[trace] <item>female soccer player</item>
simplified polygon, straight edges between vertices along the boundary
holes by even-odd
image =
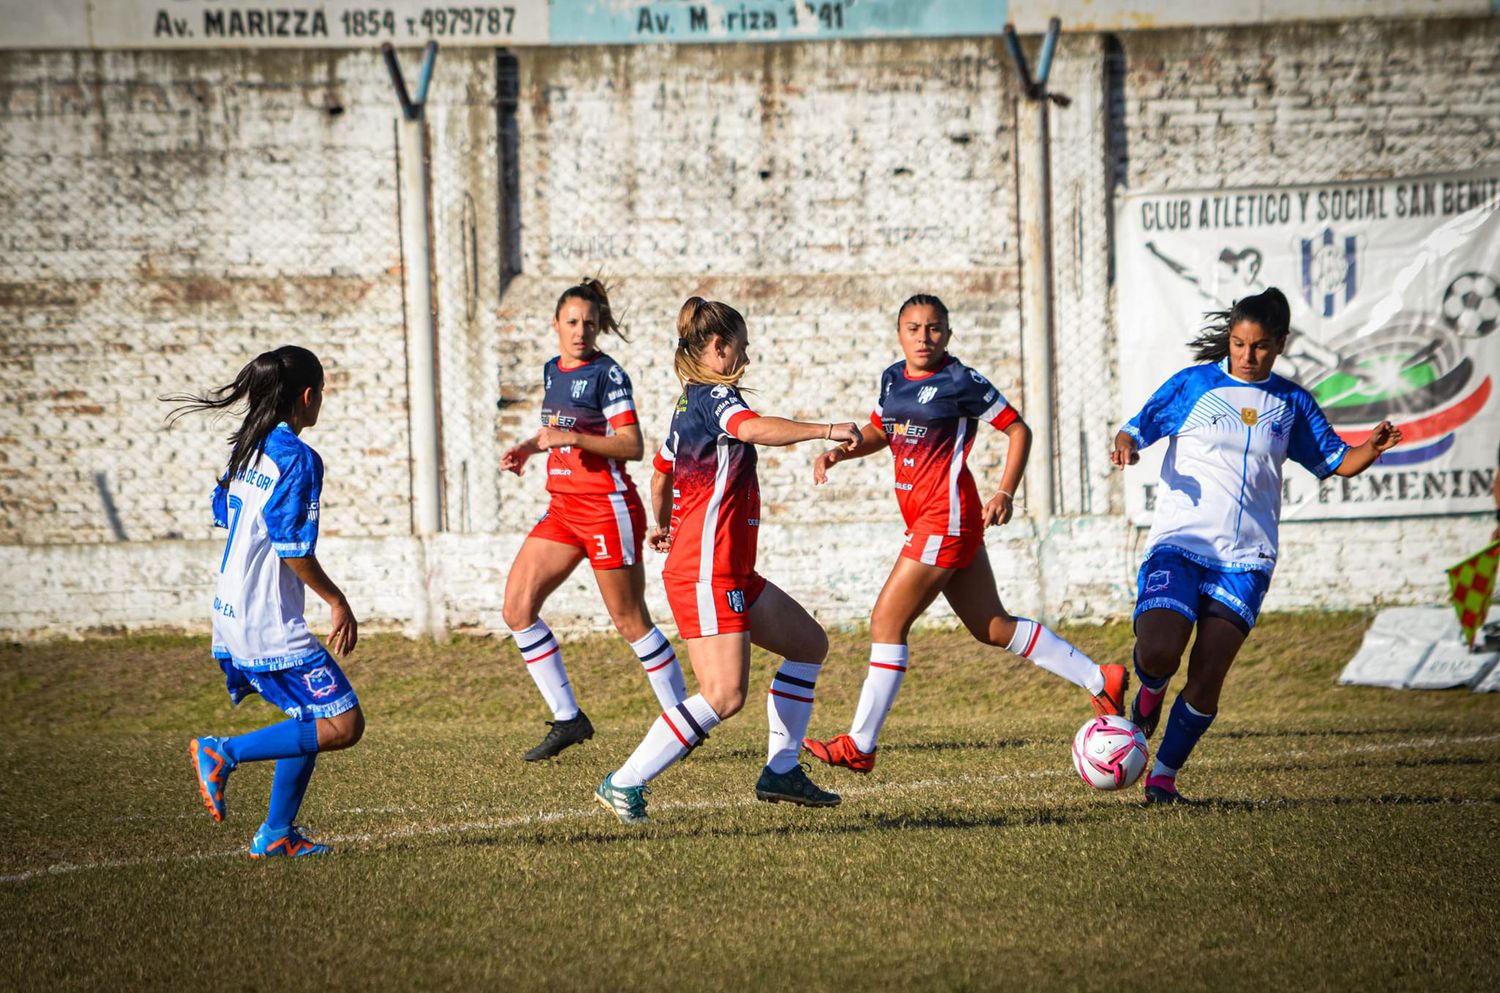
[[[524,541],[507,577],[503,613],[530,673],[554,718],[543,740],[523,755],[528,762],[549,759],[571,745],[593,737],[594,727],[576,702],[557,639],[539,614],[548,596],[587,558],[613,623],[638,656],[662,708],[674,706],[686,696],[682,673],[670,642],[653,623],[644,600],[644,571],[640,557],[645,521],[643,503],[623,464],[643,457],[644,445],[635,410],[631,381],[620,366],[596,346],[601,332],[621,333],[602,283],[591,278],[564,291],[557,301],[552,324],[560,354],[547,362],[542,373],[545,388],[539,433],[503,454],[500,467],[521,476],[531,455],[547,451],[548,509]]]
[[[1274,286],[1208,316],[1212,322],[1191,344],[1199,363],[1181,370],[1164,383],[1115,437],[1110,460],[1121,468],[1138,462],[1138,450],[1168,437],[1153,522],[1139,574],[1135,621],[1135,669],[1141,685],[1132,703],[1131,718],[1149,737],[1157,726],[1165,693],[1196,625],[1186,684],[1175,700],[1144,792],[1148,803],[1185,803],[1176,786],[1176,775],[1216,715],[1224,677],[1257,618],[1275,566],[1282,491],[1282,464],[1289,456],[1320,478],[1358,475],[1401,440],[1401,431],[1383,420],[1360,445],[1349,447],[1335,432],[1306,390],[1271,372],[1289,336],[1290,306]]]
[[[798,764],[799,744],[811,713],[816,681],[829,644],[824,631],[799,603],[755,572],[757,537],[761,519],[755,445],[785,446],[818,438],[854,444],[859,438],[856,424],[804,423],[752,412],[737,386],[748,364],[748,331],[743,317],[729,305],[692,297],[679,312],[675,370],[683,385],[667,438],[654,460],[652,507],[656,523],[649,541],[654,549],[668,552],[662,578],[701,693],[663,711],[624,766],[603,778],[595,799],[626,823],[647,823],[645,785],[703,741],[711,729],[741,710],[747,694],[751,643],[784,657],[768,692],[769,741],[767,762],[755,787],[758,799],[812,806],[836,806],[839,796],[814,786]]]
[[[305,348],[286,346],[257,356],[230,383],[203,396],[183,395],[164,398],[182,403],[168,419],[199,410],[222,411],[243,402],[249,407],[232,440],[228,466],[212,493],[214,525],[228,529],[213,608],[213,653],[225,674],[233,703],[254,692],[286,713],[290,719],[247,734],[229,737],[202,736],[189,743],[201,797],[216,822],[225,818],[227,779],[241,761],[276,761],[267,817],[250,844],[252,858],[321,855],[330,848],[307,839],[293,823],[309,783],[318,753],[351,747],[362,737],[364,721],[355,692],[337,662],[310,631],[304,617],[305,587],[310,587],[332,608],[331,648],[346,656],[357,644],[357,620],[343,594],[315,558],[324,464],[299,435],[319,420],[325,375],[317,358]]]
[[[951,333],[946,306],[935,296],[923,294],[909,298],[898,311],[897,331],[904,358],[884,371],[875,408],[857,446],[826,451],[814,461],[814,483],[825,483],[830,466],[890,447],[894,458],[896,496],[907,528],[906,543],[872,609],[870,664],[850,732],[825,741],[806,739],[805,746],[818,760],[865,774],[873,770],[879,732],[894,702],[909,664],[908,634],[912,625],[941,592],[973,636],[984,644],[1003,647],[1088,690],[1099,714],[1121,714],[1128,675],[1123,665],[1097,666],[1077,649],[1034,620],[1009,615],[999,599],[983,542],[984,529],[1009,522],[1029,451],[1031,433],[1016,411],[985,377],[947,353]],[[981,420],[1006,433],[1009,442],[999,490],[983,505],[966,461]]]

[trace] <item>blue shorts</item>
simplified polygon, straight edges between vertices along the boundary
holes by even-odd
[[[334,658],[325,649],[320,655],[293,667],[274,671],[252,672],[237,668],[230,659],[221,657],[217,659],[226,676],[226,687],[233,703],[237,704],[248,695],[256,693],[295,720],[310,720],[334,717],[358,706],[358,699],[350,683]]]
[[[1138,620],[1143,612],[1154,609],[1171,609],[1195,622],[1201,614],[1225,616],[1247,633],[1255,624],[1272,575],[1264,571],[1230,571],[1207,565],[1172,547],[1163,546],[1152,550],[1143,562],[1138,573],[1137,600],[1133,620]]]

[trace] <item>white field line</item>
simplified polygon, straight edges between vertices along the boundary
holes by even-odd
[[[332,836],[320,836],[318,840],[334,843],[366,843],[494,831],[607,816],[598,806],[452,823],[395,825],[365,832]],[[245,857],[244,847],[225,850],[79,862],[64,862],[0,876],[0,884],[22,883],[37,878],[94,870],[183,863]],[[978,776],[929,778],[897,783],[874,783],[842,787],[841,794],[845,798],[1017,781],[1076,776],[1069,767],[1060,769]],[[1340,749],[1335,754],[1364,754],[1495,742],[1500,740],[1500,733],[1462,736],[1432,736],[1395,742],[1363,744]],[[757,802],[748,797],[729,800],[695,801],[659,801],[652,804],[655,811],[727,809],[750,806]],[[1306,749],[1289,749],[1259,754],[1258,759],[1305,757],[1324,753]],[[353,808],[333,813],[411,813],[425,808],[382,807],[378,808]],[[1228,760],[1196,762],[1198,768],[1227,764]],[[1244,755],[1233,760],[1237,765],[1246,762]]]

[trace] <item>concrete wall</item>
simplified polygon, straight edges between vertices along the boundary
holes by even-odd
[[[648,445],[658,442],[677,390],[670,368],[674,312],[691,292],[726,299],[748,315],[755,363],[747,379],[765,411],[820,420],[866,416],[880,369],[896,358],[894,308],[911,292],[938,292],[952,308],[956,353],[1021,398],[1016,166],[1017,94],[998,40],[518,50],[514,115],[498,97],[503,69],[489,50],[444,51],[432,90],[433,206],[447,525],[452,533],[424,542],[412,538],[393,94],[373,53],[0,53],[0,399],[0,630],[12,636],[151,625],[202,626],[215,548],[204,506],[230,424],[191,419],[165,429],[160,394],[224,384],[253,353],[292,340],[317,350],[330,373],[324,420],[307,435],[328,464],[322,557],[366,620],[404,626],[425,600],[450,628],[496,629],[506,565],[545,503],[541,474],[499,478],[497,454],[533,429],[555,295],[583,274],[605,273],[632,339],[606,345],[634,377]],[[1081,618],[1128,611],[1142,534],[1124,523],[1104,453],[1118,411],[1109,236],[1113,192],[1427,173],[1500,161],[1500,24],[1484,19],[1067,36],[1052,80],[1075,104],[1052,113],[1058,309],[1059,518],[1045,535],[1023,519],[989,538],[1001,591],[1012,608]],[[810,448],[762,452],[763,571],[835,624],[864,617],[900,543],[884,457],[840,467],[830,487],[810,487]],[[1445,567],[1489,529],[1473,517],[1288,524],[1269,608],[1439,600]],[[558,593],[547,617],[568,627],[607,625],[586,571]],[[992,479],[1005,451],[999,434],[985,435],[970,464]],[[513,120],[519,156],[502,162],[503,133]],[[517,197],[507,200],[505,166],[514,167]]]

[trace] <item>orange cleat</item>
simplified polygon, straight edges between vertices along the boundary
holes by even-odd
[[[1129,676],[1126,667],[1121,664],[1107,664],[1100,667],[1105,680],[1105,686],[1102,692],[1092,697],[1093,709],[1098,716],[1124,716],[1125,699],[1129,684]]]
[[[867,774],[873,770],[877,751],[863,752],[857,747],[849,734],[842,734],[825,741],[819,741],[809,738],[804,738],[803,745],[814,758],[828,765],[842,767],[861,774]]]

